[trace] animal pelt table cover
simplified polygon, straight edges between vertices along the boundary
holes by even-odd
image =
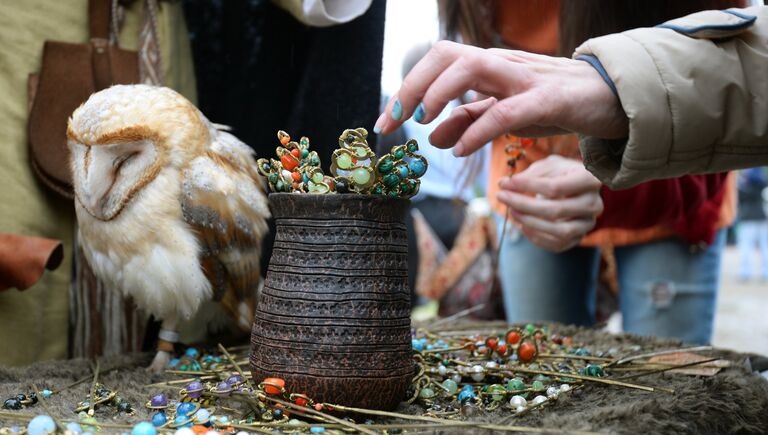
[[[750,355],[715,349],[701,354],[710,357],[718,357],[731,361],[731,365],[713,376],[692,376],[666,372],[647,375],[630,380],[646,386],[668,388],[675,392],[652,392],[594,383],[577,388],[550,404],[516,416],[514,411],[505,406],[492,411],[480,407],[466,421],[540,428],[554,432],[581,431],[634,434],[639,433],[768,433],[768,381],[750,369]],[[97,409],[95,416],[99,422],[134,424],[139,421],[150,421],[151,413],[144,405],[159,388],[145,385],[178,378],[168,374],[151,375],[144,368],[151,357],[148,353],[108,357],[100,360],[101,373],[99,380],[133,405],[136,415],[118,413],[109,407]],[[93,363],[84,359],[37,363],[27,367],[0,368],[0,400],[32,391],[32,384],[41,389],[57,389],[92,374]],[[550,330],[593,349],[632,348],[648,351],[681,347],[680,342],[622,334],[615,335],[593,330],[551,324]],[[75,406],[88,396],[91,382],[85,383],[51,396],[46,402],[50,412],[59,418],[76,419]],[[349,414],[363,427],[370,425],[420,423],[401,419]],[[492,433],[489,429],[466,427],[433,428],[418,433]],[[414,404],[401,403],[395,412],[412,415],[424,415],[427,406],[417,400]],[[1,411],[3,416],[13,412],[42,415],[46,411],[38,404],[20,411]],[[20,426],[25,428],[25,423],[0,417],[0,427]],[[465,322],[459,327],[469,330],[482,329],[484,324]],[[413,429],[399,429],[388,433],[409,432]],[[169,396],[178,395],[177,390],[168,390]],[[309,426],[303,426],[303,432],[309,433]],[[505,327],[497,328],[503,334]]]

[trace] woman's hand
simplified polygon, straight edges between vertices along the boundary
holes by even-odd
[[[431,135],[430,140],[433,145],[443,148],[454,146],[454,154],[460,156],[468,155],[502,134],[511,133],[520,136],[537,136],[570,132],[576,132],[603,138],[618,138],[627,136],[628,120],[617,98],[596,70],[584,61],[538,55],[519,51],[496,49],[484,49],[440,40],[406,77],[398,93],[393,96],[374,126],[374,132],[390,133],[411,116],[419,123],[430,123],[449,102],[473,90],[490,98],[455,108],[450,117],[441,123]]]
[[[603,203],[600,194],[601,183],[590,173],[584,167],[580,161],[553,155],[545,159],[534,162],[529,168],[515,175],[502,179],[499,183],[502,190],[497,195],[498,200],[508,206],[511,214],[521,226],[521,230],[532,243],[547,250],[561,252],[576,246],[587,233],[594,228],[597,216],[603,211]]]

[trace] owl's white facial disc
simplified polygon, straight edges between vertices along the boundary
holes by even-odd
[[[138,191],[154,178],[158,169],[158,152],[155,144],[148,140],[131,142],[88,146],[70,142],[73,165],[76,196],[88,213],[99,220],[110,220],[116,217]]]

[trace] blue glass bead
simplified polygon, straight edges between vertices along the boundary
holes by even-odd
[[[423,176],[426,171],[426,165],[421,160],[415,159],[408,163],[408,167],[413,176],[417,178]]]
[[[148,422],[140,422],[134,426],[131,432],[131,435],[156,435],[157,431],[155,427],[150,423]]]
[[[475,398],[476,394],[472,391],[464,390],[464,389],[459,393],[458,398],[459,402],[462,402],[466,400]]]
[[[199,356],[199,352],[196,348],[192,347],[191,347],[186,350],[185,355],[186,356],[190,358],[196,358]]]
[[[412,346],[414,350],[419,351],[421,351],[425,348],[424,347],[420,340],[416,339],[412,339]]]
[[[309,177],[305,172],[302,176],[302,179],[304,183],[307,183],[309,181]]]
[[[313,433],[321,433],[325,432],[325,428],[323,427],[318,426],[314,426],[310,428],[310,432]]]
[[[53,393],[52,391],[48,389],[44,389],[41,393],[43,397],[47,399],[51,397]]]
[[[163,425],[167,422],[167,417],[165,413],[163,412],[156,412],[152,417],[152,424],[157,427],[159,427]]]
[[[404,179],[408,177],[409,170],[407,166],[403,165],[402,166],[398,166],[399,175],[401,179]]]
[[[195,410],[195,405],[193,403],[189,402],[183,402],[178,404],[177,409],[177,414],[186,416]]]
[[[188,415],[177,415],[174,421],[174,424],[179,428],[191,427],[193,425],[192,420]],[[131,435],[135,435],[137,434],[133,434]]]
[[[434,349],[434,346],[430,344],[431,345],[427,345],[426,348],[426,349],[431,351],[432,350]]]
[[[462,391],[467,391],[474,392],[474,388],[473,386],[469,384],[465,384],[462,388]]]
[[[50,416],[46,415],[38,415],[31,420],[27,426],[27,430],[29,435],[40,435],[51,434],[56,431],[56,426],[54,420]]]
[[[84,431],[83,430],[79,424],[75,422],[71,422],[65,425],[66,429],[74,434],[80,434]]]

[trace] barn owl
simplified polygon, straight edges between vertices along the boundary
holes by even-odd
[[[174,343],[178,340],[177,326],[179,321],[194,314],[204,300],[219,300],[230,315],[246,330],[250,327],[260,275],[259,265],[262,238],[267,231],[268,208],[262,184],[257,174],[252,150],[231,134],[218,128],[187,100],[172,89],[142,85],[117,85],[94,94],[71,115],[67,130],[80,240],[86,257],[97,276],[109,286],[133,297],[137,305],[162,321],[157,354],[149,368],[158,372],[167,366]]]

